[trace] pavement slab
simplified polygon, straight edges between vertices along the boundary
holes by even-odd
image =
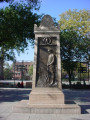
[[[31,90],[29,89],[24,89],[26,88],[21,89],[20,87],[20,89],[14,88],[16,89],[12,88],[0,88],[0,120],[90,120],[90,90],[74,90],[64,89],[63,91],[65,95],[65,99],[68,101],[72,101],[72,100],[79,105],[80,105],[82,112],[82,114],[78,115],[64,114],[60,115],[62,114],[38,114],[22,113],[13,113],[13,106],[17,103],[22,100],[28,100],[29,98],[29,94]]]

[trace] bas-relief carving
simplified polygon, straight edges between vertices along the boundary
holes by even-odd
[[[57,57],[56,52],[56,46],[57,48],[56,43],[56,38],[54,37],[49,38],[51,37],[44,37],[42,38],[38,38],[38,44],[39,42],[38,47],[38,52],[37,67],[37,75],[36,86],[39,87],[48,87],[57,86],[57,78],[56,80],[57,76],[56,72],[57,70],[57,62],[56,55]]]
[[[52,49],[49,49],[48,52],[49,52],[47,66],[48,76],[48,80],[49,86],[52,86],[56,84],[55,74],[56,72],[56,67],[55,69],[56,66],[55,61],[56,63],[56,58],[55,54],[54,54]]]

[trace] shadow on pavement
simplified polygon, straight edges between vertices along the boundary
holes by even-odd
[[[29,90],[23,90],[25,89],[22,90],[18,89],[20,90],[14,89],[1,89],[0,92],[0,102],[12,102],[24,100],[28,100],[29,99],[29,95],[31,91]]]
[[[81,114],[88,114],[90,113],[86,110],[89,109],[90,109],[90,105],[79,105],[81,109]],[[65,104],[77,104],[73,101],[65,101]]]
[[[87,110],[88,109],[90,109],[90,90],[68,90],[70,89],[66,90],[68,89],[63,89],[63,90],[65,97],[65,101],[66,99],[65,103],[68,104],[76,104],[77,103],[81,108],[81,114],[90,114]]]
[[[90,90],[71,90],[67,89],[69,90],[63,89],[64,94],[65,96],[65,100],[77,101],[82,102],[90,102]]]
[[[81,109],[81,114],[90,114],[87,110],[88,109],[90,109],[90,105],[80,105]]]

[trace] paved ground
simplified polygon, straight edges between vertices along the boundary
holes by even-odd
[[[82,114],[80,115],[64,115],[56,114],[58,115],[50,114],[30,114],[24,113],[26,114],[18,113],[14,113],[12,112],[13,108],[14,105],[21,100],[28,100],[29,98],[28,94],[29,96],[30,90],[28,89],[22,89],[12,88],[14,89],[10,88],[0,88],[0,120],[90,120],[90,90],[63,90],[64,94],[65,94],[65,98],[68,100],[74,100],[74,102],[80,105],[82,110]]]

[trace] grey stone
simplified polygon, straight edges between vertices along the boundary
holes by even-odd
[[[60,50],[60,32],[59,28],[55,26],[53,21],[51,17],[52,16],[46,15],[45,15],[42,20],[40,25],[38,28],[35,24],[34,28],[35,38],[34,55],[34,59],[33,76],[33,84],[32,89],[34,89],[36,87],[50,87],[50,86],[52,87],[56,85],[57,85],[59,89],[62,89],[61,84],[61,67]],[[50,73],[49,73],[47,66],[49,54],[48,50],[52,50],[53,52],[54,57],[55,55],[55,59],[53,65],[54,65],[53,68],[54,71]],[[49,77],[50,75],[54,77],[54,82],[56,82],[56,84],[54,85],[50,85]]]
[[[55,27],[52,17],[49,15],[45,15],[43,18],[39,27],[35,24],[34,27],[34,32],[35,34],[46,33],[51,33],[55,34],[60,33],[60,29],[59,26],[57,26]]]

